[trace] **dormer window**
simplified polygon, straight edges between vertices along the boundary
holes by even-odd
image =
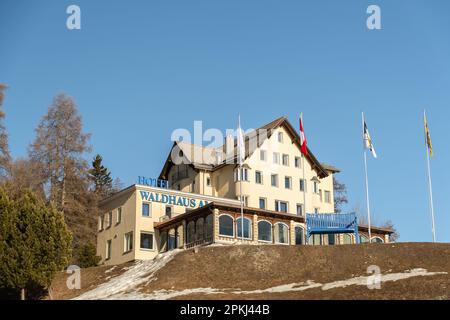
[[[313,177],[311,180],[313,183],[313,193],[318,194],[319,194],[319,185],[320,181],[317,177]]]
[[[283,132],[279,132],[278,135],[278,141],[279,143],[283,143]]]
[[[241,168],[241,170],[238,169],[240,168],[236,168],[234,172],[234,180],[235,182],[243,180],[241,181],[249,181],[248,170],[247,168]]]

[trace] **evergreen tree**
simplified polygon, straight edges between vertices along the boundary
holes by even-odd
[[[47,206],[30,191],[25,191],[19,199],[11,204],[11,202],[3,189],[0,189],[0,208],[4,209],[0,216],[0,238],[2,258],[0,264],[0,286],[10,288],[21,289],[21,299],[25,299],[25,293],[26,289],[37,285],[49,289],[54,273],[60,271],[68,264],[71,253],[71,235],[66,226],[63,215],[52,206]]]
[[[94,192],[101,197],[107,196],[111,193],[112,189],[112,181],[111,174],[107,168],[102,164],[102,158],[98,153],[92,161],[92,167],[89,171],[89,176],[94,184]]]
[[[4,91],[8,87],[4,84],[0,83],[0,177],[4,179],[8,174],[9,168],[9,164],[11,160],[8,144],[8,137],[6,129],[3,123],[4,117],[5,119],[5,114],[1,108],[3,103],[4,97]]]
[[[96,249],[95,245],[91,242],[88,242],[88,243],[84,245],[79,249],[77,257],[78,265],[79,267],[84,268],[92,267],[97,266],[101,259],[101,257],[97,256],[96,253]]]

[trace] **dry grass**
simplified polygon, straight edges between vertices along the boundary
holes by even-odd
[[[179,299],[450,299],[450,244],[412,243],[394,244],[349,245],[335,246],[214,246],[200,248],[197,252],[190,250],[179,253],[164,267],[156,272],[156,280],[141,288],[140,292],[150,294],[160,289],[180,291],[185,289],[206,288],[246,290],[264,289],[281,285],[311,281],[318,283],[325,283],[353,278],[357,276],[367,276],[367,267],[371,265],[379,266],[383,274],[402,272],[416,268],[424,268],[431,272],[447,272],[447,274],[411,278],[382,284],[381,290],[370,290],[364,286],[353,286],[325,291],[319,288],[296,292],[248,294],[234,294],[227,290],[226,293],[209,295],[200,293],[180,296]],[[83,270],[83,292],[105,281],[105,272],[110,267],[98,267]],[[64,299],[72,297],[75,293],[62,289],[54,291],[54,298]],[[65,285],[65,275],[60,275],[59,282],[55,281],[55,288]],[[108,275],[121,273],[122,267],[118,267]],[[77,294],[83,293],[79,289]]]

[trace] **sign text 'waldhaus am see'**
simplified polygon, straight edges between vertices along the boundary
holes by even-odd
[[[205,200],[199,200],[192,198],[184,197],[176,195],[169,195],[161,193],[152,192],[140,191],[141,199],[142,201],[155,202],[159,202],[164,204],[182,206],[192,208],[206,206],[209,202]]]

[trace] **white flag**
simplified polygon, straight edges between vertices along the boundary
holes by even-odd
[[[377,155],[373,145],[373,143],[368,130],[365,120],[364,120],[363,124],[364,128],[364,135],[363,133],[364,144],[365,148],[370,150],[374,158],[377,158]]]
[[[240,125],[240,115],[238,115],[238,119],[237,138],[237,153],[238,161],[239,165],[242,165],[243,162],[245,157],[245,149],[243,132]]]

